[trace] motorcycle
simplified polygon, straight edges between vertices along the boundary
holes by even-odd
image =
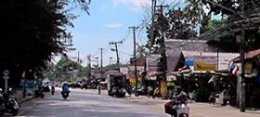
[[[185,104],[180,104],[177,108],[177,117],[189,117],[189,107]]]
[[[68,98],[70,91],[62,91],[61,93],[62,97],[66,100]]]
[[[190,109],[187,105],[187,104],[182,103],[178,102],[171,101],[165,104],[165,113],[169,114],[173,117],[189,117],[189,113]]]
[[[133,89],[135,96],[144,95],[145,95],[145,89],[144,88],[138,89],[133,88]]]
[[[17,101],[16,98],[16,96],[14,92],[13,94],[11,87],[7,93],[3,93],[1,88],[0,91],[0,116],[1,116],[5,113],[12,113],[13,116],[16,116],[18,113],[20,106]]]
[[[43,93],[43,89],[40,87],[38,87],[35,91],[35,97],[38,98],[39,97],[44,98],[45,95]]]

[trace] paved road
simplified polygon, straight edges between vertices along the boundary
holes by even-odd
[[[163,105],[170,100],[165,100],[148,98],[144,96],[125,98],[115,98],[107,96],[104,90],[101,95],[97,95],[97,90],[83,90],[77,89],[79,90],[73,90],[69,100],[64,101],[59,94],[51,97],[49,93],[46,99],[38,99],[26,102],[22,106],[20,115],[27,116],[53,116],[57,117],[62,116],[66,117],[68,116],[79,117],[83,116],[84,117],[170,117],[164,113]],[[189,105],[191,109],[190,117],[260,117],[260,110],[256,111],[252,111],[248,110],[244,113],[239,112],[239,109],[228,106],[212,105],[205,103],[190,103]]]
[[[63,100],[58,92],[53,96],[47,95],[45,99],[39,99],[31,101],[25,103],[19,115],[22,116],[38,116],[59,117],[170,117],[162,112],[156,111],[148,106],[140,104],[137,104],[122,98],[116,98],[105,95],[97,95],[97,92],[90,90],[72,90],[70,96],[68,100]]]

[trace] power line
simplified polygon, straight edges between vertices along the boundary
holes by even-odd
[[[128,37],[129,37],[130,31],[129,29],[128,29],[125,34],[122,40],[120,41],[125,42]]]
[[[145,26],[144,27],[145,22],[144,24],[145,21],[143,19],[143,22],[138,26],[139,28],[137,36],[137,37],[140,41],[140,35],[143,30]]]

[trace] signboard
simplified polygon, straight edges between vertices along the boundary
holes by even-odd
[[[161,81],[160,84],[160,93],[162,97],[166,97],[167,95],[167,82],[165,81]]]
[[[222,70],[229,69],[229,66],[228,68],[230,61],[233,61],[231,60],[235,58],[240,55],[237,53],[219,53],[218,56],[218,70]]]
[[[136,80],[135,77],[130,77],[129,80],[131,85],[135,85],[136,84]]]
[[[147,79],[152,80],[156,80],[156,79],[157,74],[161,73],[158,71],[160,67],[159,65],[160,63],[160,58],[161,56],[157,54],[152,55],[148,56],[147,57]]]
[[[193,66],[194,64],[194,63],[193,59],[186,59],[185,62],[185,66]]]
[[[9,70],[4,70],[3,74],[6,76],[9,75]]]
[[[127,73],[128,75],[128,68],[126,67],[120,67],[120,72],[126,75]]]
[[[214,71],[216,70],[217,62],[217,57],[215,56],[195,56],[194,70],[197,71]]]
[[[251,74],[252,72],[252,63],[250,62],[246,62],[245,65],[245,74]]]
[[[147,57],[147,71],[157,71],[159,68],[160,59],[160,55],[151,55]]]
[[[193,71],[192,67],[193,68],[192,66],[196,67],[195,66],[196,58],[200,60],[201,59],[197,57],[208,57],[208,58],[205,59],[212,59],[213,63],[215,62],[213,61],[218,61],[215,63],[219,63],[218,64],[216,68],[219,68],[215,70],[222,70],[229,69],[228,66],[231,60],[239,56],[239,53],[228,53],[218,52],[220,53],[216,52],[203,52],[187,51],[182,51],[183,54],[185,58],[185,65],[190,67]],[[215,58],[209,58],[212,57],[213,57],[214,56]],[[213,60],[215,59],[216,58],[216,59],[217,60]],[[214,67],[213,65],[212,67]],[[205,69],[204,71],[206,71]]]

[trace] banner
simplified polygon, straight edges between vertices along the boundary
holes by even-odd
[[[217,62],[217,57],[215,56],[195,56],[194,70],[197,71],[214,71],[216,70]]]

